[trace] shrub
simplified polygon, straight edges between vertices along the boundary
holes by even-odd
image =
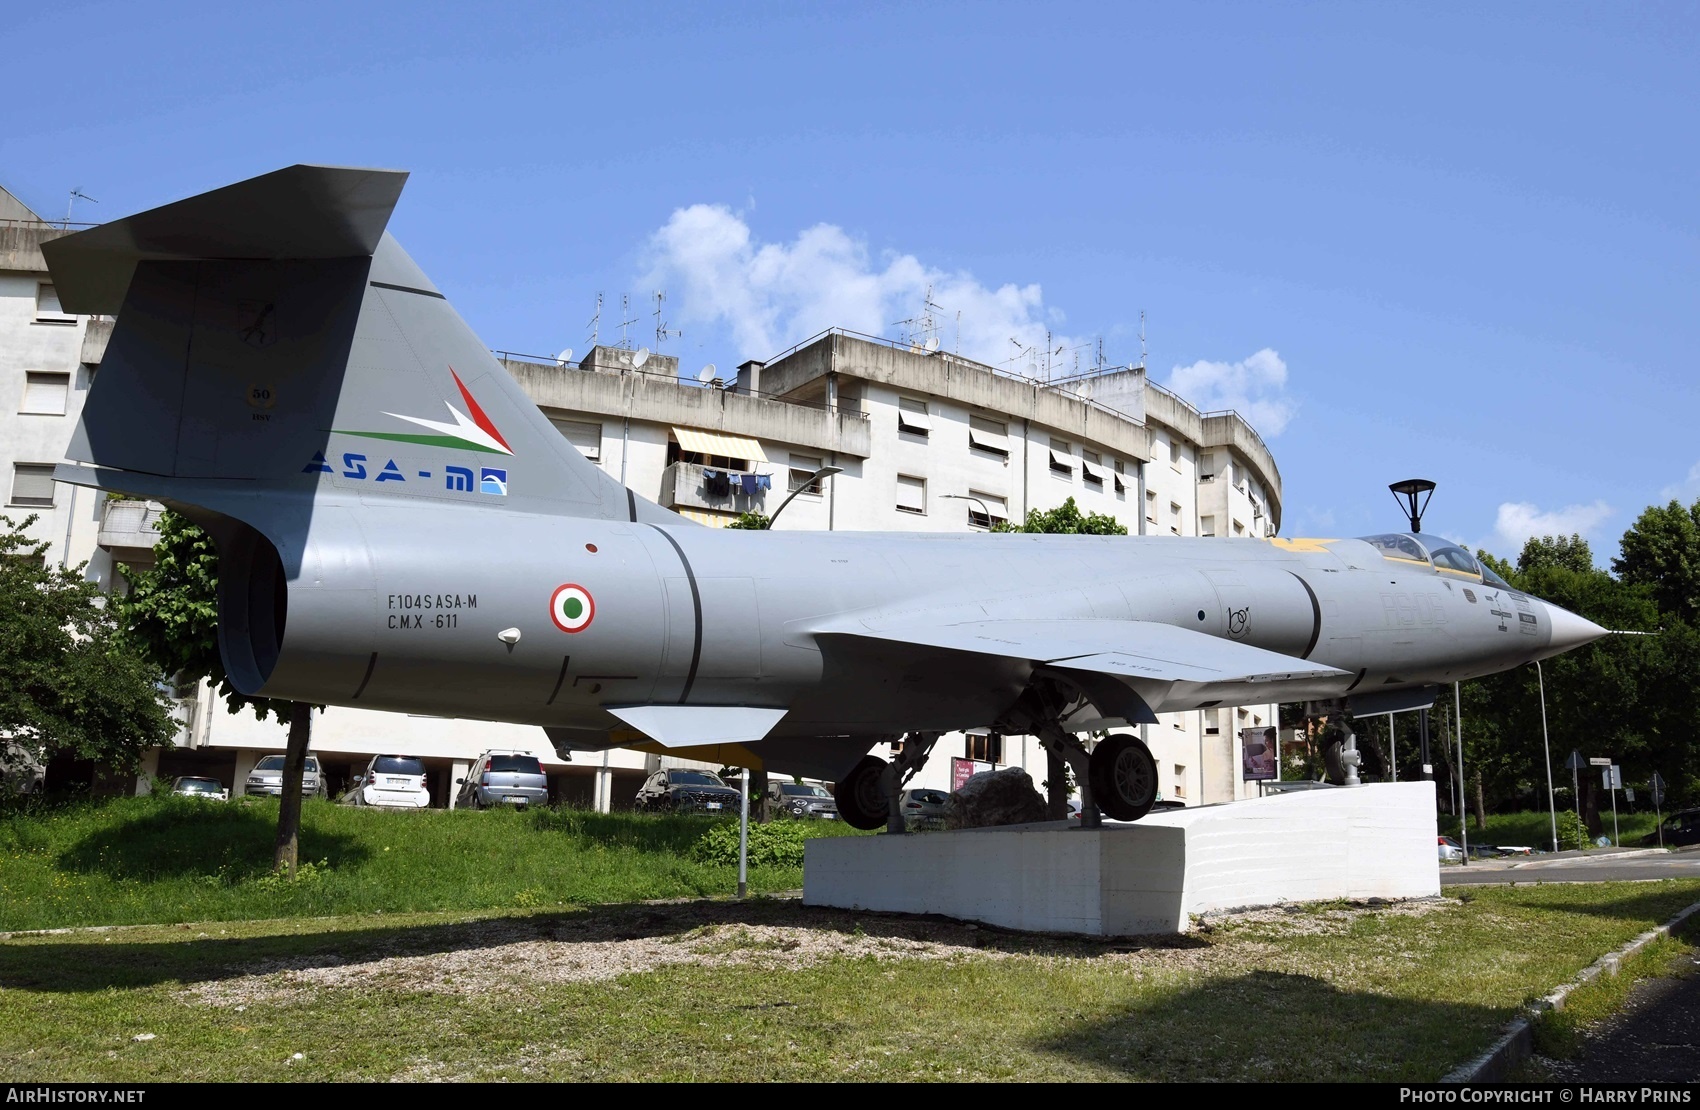
[[[764,824],[750,824],[748,830],[748,862],[750,866],[801,867],[804,860],[804,843],[809,831],[803,821],[786,821]],[[720,822],[710,829],[693,846],[691,855],[700,862],[715,865],[736,865],[738,861],[739,827],[736,822]]]
[[[1557,815],[1558,842],[1561,849],[1584,850],[1593,846],[1593,842],[1583,821],[1575,811],[1565,811]]]

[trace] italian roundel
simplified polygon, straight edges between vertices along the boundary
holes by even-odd
[[[576,584],[565,584],[558,587],[552,594],[550,605],[550,615],[556,626],[565,633],[577,633],[590,625],[595,615],[595,604],[588,591]]]

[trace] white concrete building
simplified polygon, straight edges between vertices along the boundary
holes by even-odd
[[[639,369],[631,351],[597,346],[576,366],[503,354],[502,362],[551,420],[588,458],[641,494],[708,526],[725,526],[747,509],[772,515],[793,491],[776,529],[975,531],[1074,499],[1082,511],[1112,515],[1133,533],[1269,537],[1279,525],[1280,479],[1269,449],[1237,413],[1204,414],[1148,381],[1140,368],[1121,368],[1048,383],[1016,377],[959,357],[834,329],[764,363],[744,363],[735,382],[706,385],[677,378],[677,359],[654,355]],[[50,557],[78,565],[111,589],[125,587],[113,564],[150,562],[154,505],[107,501],[44,477],[63,454],[112,326],[59,313],[39,243],[61,233],[0,192],[0,314],[0,380],[7,390],[0,435],[11,490],[8,513],[41,512],[35,532],[53,546]],[[406,753],[426,759],[433,799],[445,804],[474,759],[486,749],[530,752],[543,760],[558,801],[603,809],[627,807],[648,771],[669,758],[622,750],[561,760],[535,727],[332,708],[315,718],[313,747],[334,790],[378,753]],[[1274,725],[1275,706],[1177,713],[1141,730],[1157,761],[1163,797],[1198,804],[1247,796],[1239,775],[1238,729]],[[148,761],[151,775],[211,774],[239,793],[254,761],[285,746],[282,725],[234,714],[205,687],[185,703],[181,743]],[[1025,766],[1042,781],[1046,758],[1033,738],[973,735],[944,737],[917,785],[950,787],[953,758]],[[805,479],[825,465],[842,472],[810,485]]]

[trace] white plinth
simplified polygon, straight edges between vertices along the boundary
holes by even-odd
[[[1209,807],[1153,813],[1141,821],[1089,830],[1049,823],[910,835],[813,839],[806,843],[804,904],[908,913],[932,913],[1026,931],[1111,935],[1185,932],[1192,914],[1285,903],[1341,899],[1433,897],[1439,893],[1434,784],[1415,782],[1314,790]]]

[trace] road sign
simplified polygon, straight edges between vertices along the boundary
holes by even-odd
[[[1656,809],[1663,805],[1665,782],[1658,773],[1654,771],[1650,784],[1650,793],[1652,801]]]
[[[1610,757],[1590,757],[1588,761],[1589,765],[1596,766],[1611,766],[1612,762]]]
[[[1624,792],[1627,803],[1635,803],[1635,792],[1634,788],[1625,788]]]
[[[1604,789],[1609,790],[1622,789],[1621,772],[1619,767],[1607,764],[1602,770],[1602,785]]]
[[[1577,770],[1587,765],[1587,764],[1580,755],[1578,751],[1573,750],[1571,754],[1564,765],[1566,769]]]

